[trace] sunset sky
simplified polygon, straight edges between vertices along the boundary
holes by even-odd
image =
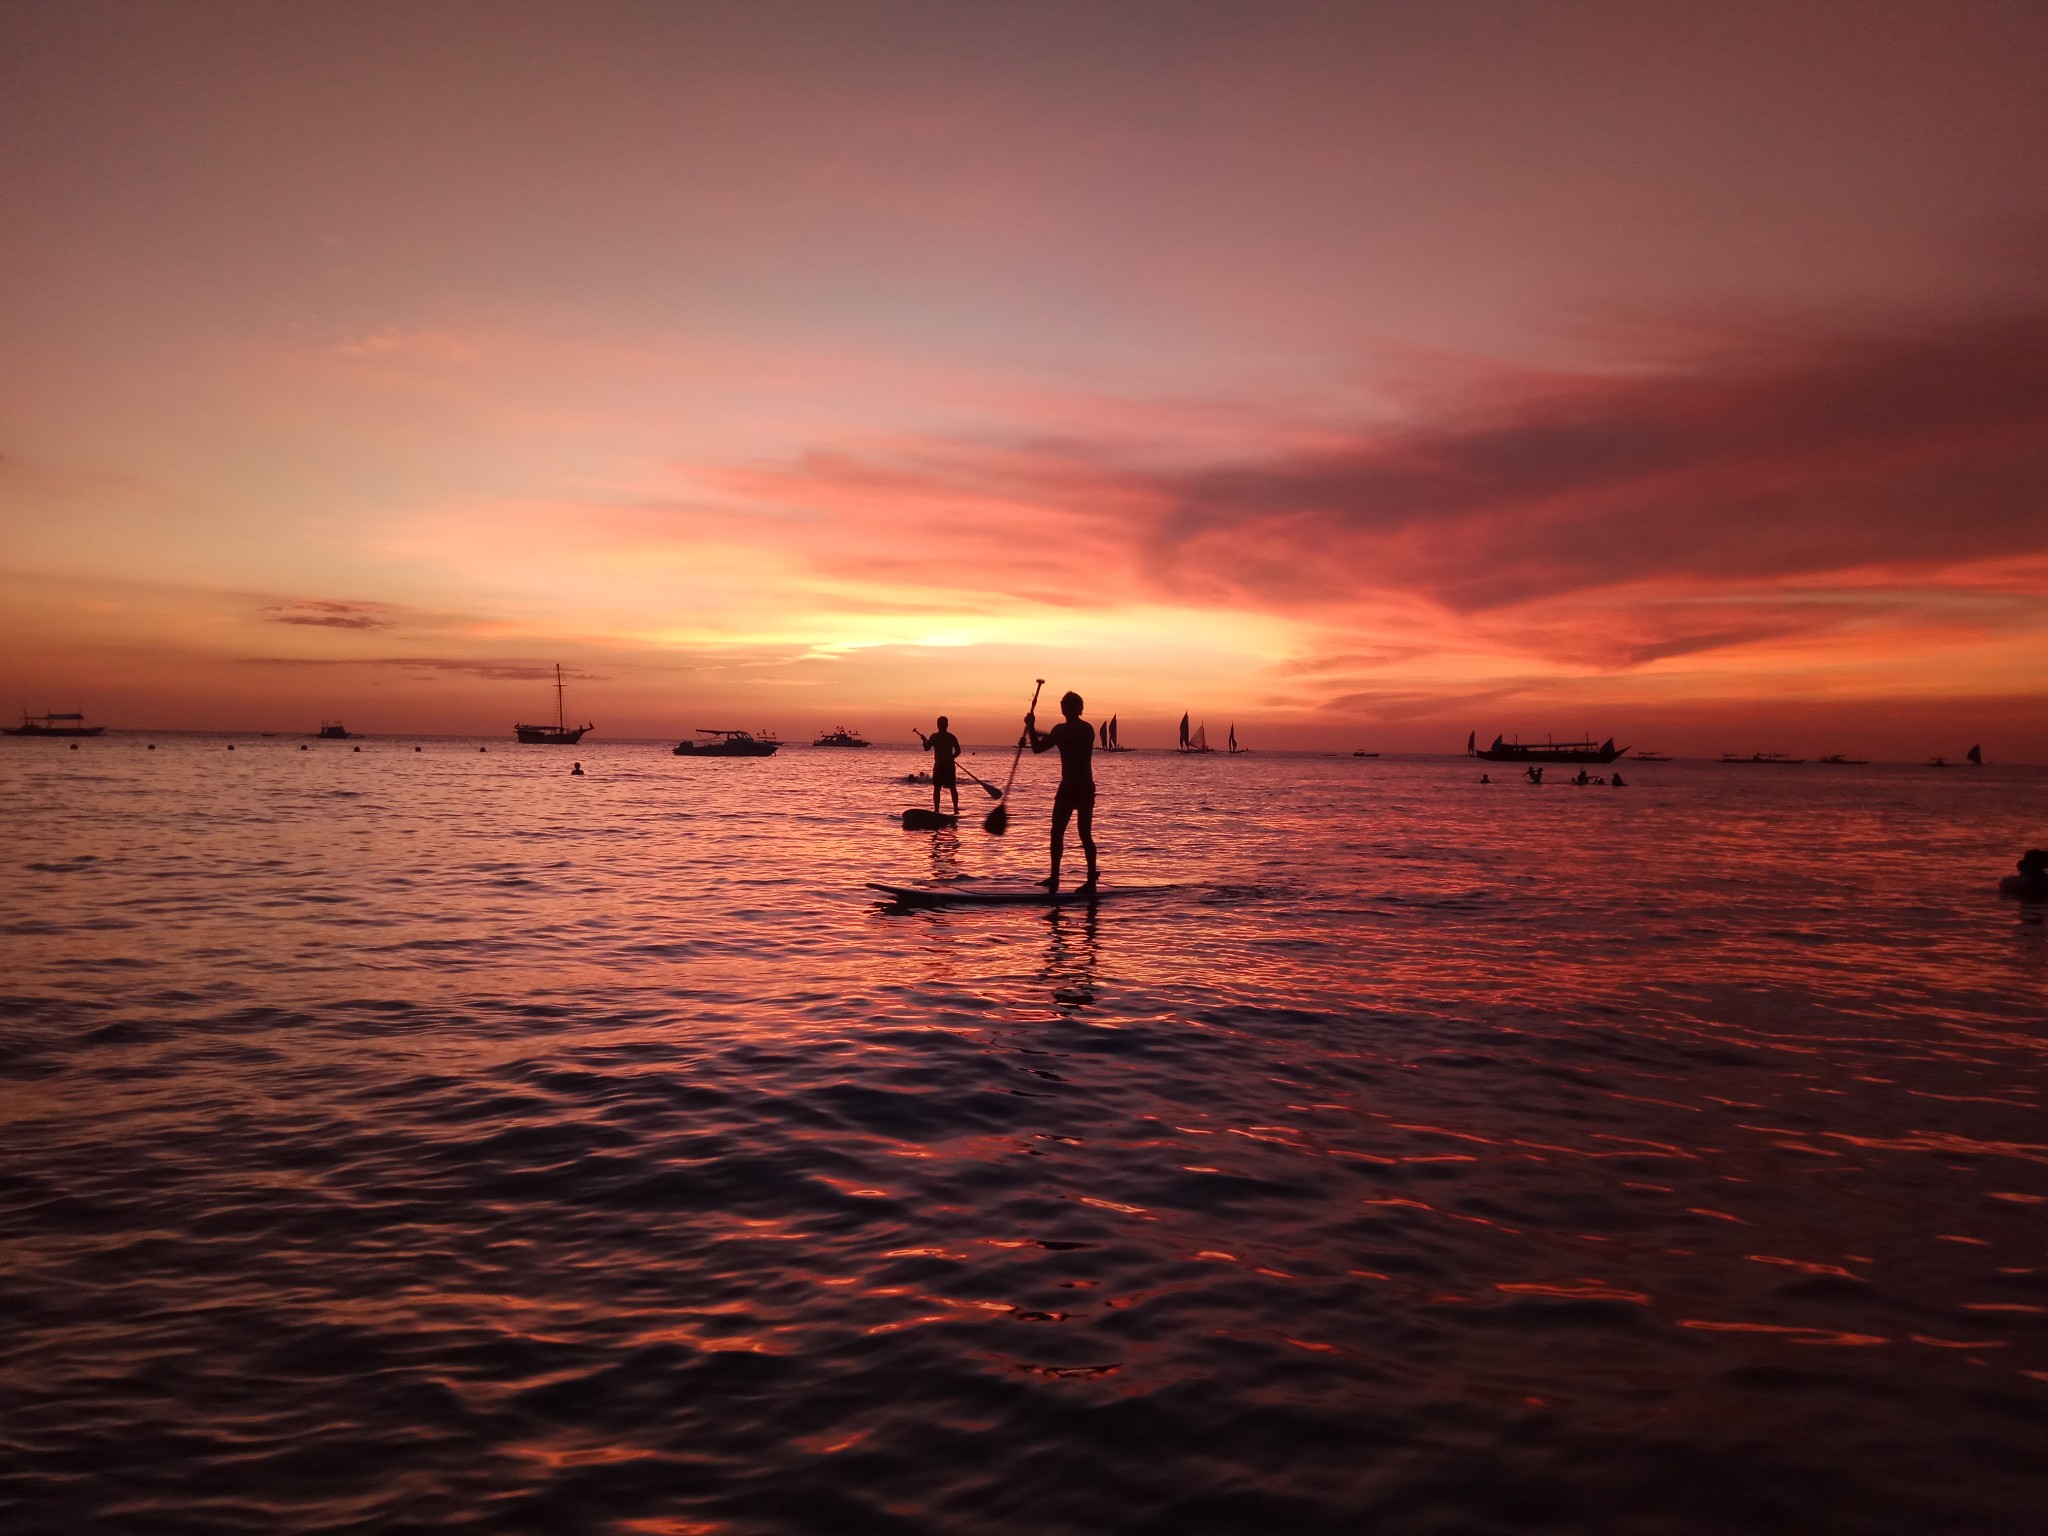
[[[804,736],[843,721],[883,740],[948,709],[971,741],[1003,738],[1039,675],[1160,745],[1184,708],[1261,746],[1453,750],[1467,733],[1600,734],[1677,752],[1777,750],[2048,761],[2048,10],[2037,3],[1644,4],[213,4],[6,4],[0,28],[0,711],[83,708],[112,726],[492,732],[550,713],[554,661],[601,739],[740,724]]]

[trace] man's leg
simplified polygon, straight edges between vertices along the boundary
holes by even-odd
[[[1056,799],[1054,809],[1051,833],[1051,877],[1044,883],[1051,889],[1058,890],[1064,840],[1067,826],[1074,809],[1063,801]]]
[[[1077,813],[1077,827],[1079,839],[1085,855],[1087,869],[1086,884],[1094,885],[1098,878],[1097,848],[1092,836],[1093,799],[1079,806]]]

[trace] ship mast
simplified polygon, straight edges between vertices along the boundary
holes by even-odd
[[[558,702],[558,716],[557,727],[558,731],[566,731],[566,718],[564,708],[563,682],[559,662],[555,665]]]

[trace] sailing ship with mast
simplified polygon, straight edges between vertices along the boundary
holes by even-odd
[[[516,741],[523,744],[555,744],[572,745],[578,743],[586,732],[595,727],[588,722],[575,728],[566,725],[564,686],[561,668],[558,662],[555,666],[555,686],[557,694],[557,721],[552,725],[515,724]]]
[[[1215,749],[1207,745],[1205,727],[1199,724],[1190,732],[1190,716],[1185,711],[1179,724],[1179,745],[1177,750],[1182,753],[1213,753]]]
[[[1097,750],[1105,752],[1123,752],[1134,750],[1120,744],[1118,717],[1113,714],[1108,721],[1098,728],[1099,741]]]
[[[1249,753],[1251,749],[1240,746],[1236,737],[1233,721],[1229,728],[1228,741],[1228,755],[1240,755]]]

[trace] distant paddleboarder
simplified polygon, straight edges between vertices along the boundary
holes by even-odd
[[[952,814],[959,815],[959,799],[955,766],[962,750],[960,741],[949,731],[949,717],[939,716],[936,721],[937,729],[928,735],[913,728],[925,750],[933,754],[934,762],[931,778],[933,789],[933,814],[940,814],[940,796],[943,789],[951,794]]]
[[[1051,874],[1042,884],[1054,891],[1058,891],[1065,835],[1070,819],[1078,819],[1078,831],[1088,870],[1082,889],[1092,889],[1098,881],[1097,849],[1091,833],[1096,790],[1092,774],[1092,754],[1096,738],[1093,727],[1081,718],[1084,702],[1080,695],[1069,690],[1060,700],[1064,721],[1043,734],[1036,729],[1034,712],[1025,716],[1026,739],[1035,754],[1058,748],[1061,764],[1061,779],[1054,801],[1051,834]]]

